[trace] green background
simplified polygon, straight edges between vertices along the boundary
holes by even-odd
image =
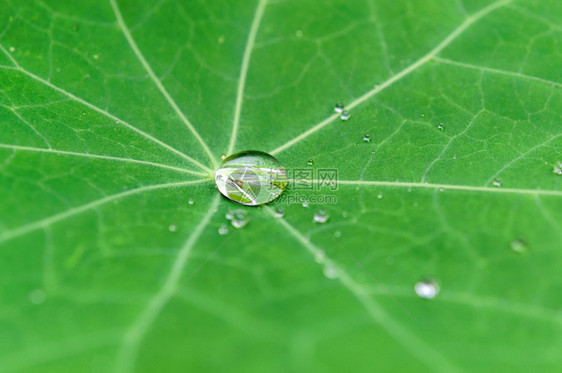
[[[562,158],[562,52],[562,3],[557,0],[395,0],[300,0],[26,1],[0,1],[0,372],[148,372],[473,371],[559,371],[562,361],[562,177],[552,171]],[[336,205],[285,205],[285,218],[275,218],[270,207],[246,208],[251,220],[245,228],[220,235],[226,212],[239,207],[218,195],[211,174],[221,155],[247,149],[271,152],[288,168],[338,169],[338,191],[289,189],[286,196],[336,195]],[[418,298],[413,285],[428,276],[439,284],[441,291],[433,300]],[[339,120],[332,106],[343,101],[352,115],[348,121]],[[312,221],[317,208],[329,210],[330,220],[322,226]]]

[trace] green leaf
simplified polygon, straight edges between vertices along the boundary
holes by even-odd
[[[558,371],[561,363],[562,176],[557,175],[562,159],[562,69],[562,4],[555,0],[396,0],[284,0],[144,1],[120,0],[71,2],[59,0],[26,2],[5,0],[0,8],[0,317],[0,365],[2,372],[131,372],[238,371],[242,372],[379,371]],[[211,177],[223,155],[249,149],[274,154],[297,178],[312,170],[315,180],[292,184],[279,201],[261,208],[241,207],[221,197]],[[242,229],[226,228],[226,213],[239,207],[248,213],[251,221]],[[441,290],[432,300],[416,295],[415,284],[430,277]],[[337,186],[319,186],[318,178],[336,169]],[[342,101],[352,117],[343,122],[333,107]],[[331,216],[324,225],[312,221],[319,208]],[[274,216],[278,206],[286,210],[284,218]]]

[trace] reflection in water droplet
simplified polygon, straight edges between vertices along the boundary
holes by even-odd
[[[344,105],[341,103],[336,103],[334,107],[334,111],[338,112],[339,113],[343,112]]]
[[[363,138],[364,141],[366,142],[370,142],[371,138],[369,134],[365,134]]]
[[[215,181],[218,189],[226,198],[243,205],[256,206],[268,203],[279,197],[285,189],[288,183],[286,171],[279,161],[272,156],[266,153],[258,151],[246,151],[229,156],[225,159],[215,174]]]
[[[29,293],[28,297],[30,302],[34,304],[41,304],[45,302],[46,298],[47,297],[45,292],[41,289],[34,289]]]
[[[415,284],[415,291],[418,296],[422,298],[431,299],[435,297],[439,292],[439,287],[434,281],[429,279],[425,279],[425,280],[420,281]]]
[[[338,273],[336,268],[330,264],[326,264],[324,267],[323,272],[325,276],[329,279],[335,279],[338,277]]]
[[[527,244],[525,240],[521,238],[517,239],[516,239],[511,242],[511,249],[516,252],[519,253],[523,253],[527,248]]]
[[[561,175],[562,177],[562,161],[557,161],[553,168],[553,172],[557,175]]]
[[[438,125],[438,129],[443,130],[444,128],[444,124],[443,123],[439,123]]]
[[[496,187],[501,187],[502,185],[501,181],[499,179],[495,179],[493,182],[493,186]]]
[[[221,154],[221,160],[222,160],[226,159],[226,155],[225,154]]]
[[[239,229],[244,227],[249,221],[250,220],[248,215],[245,210],[239,209],[232,211],[232,215],[231,224],[234,228]]]
[[[330,216],[328,211],[326,210],[320,209],[319,211],[318,209],[314,215],[313,220],[318,223],[322,224],[328,221]]]
[[[223,224],[219,227],[218,232],[220,235],[224,235],[228,234],[228,228],[226,224]]]
[[[308,167],[309,166],[313,166],[314,165],[314,161],[313,159],[309,159],[307,162]]]
[[[274,216],[278,218],[283,218],[285,214],[285,210],[281,207],[279,206],[274,209]]]
[[[342,111],[340,115],[340,119],[344,121],[348,120],[350,118],[351,114],[347,111]]]
[[[193,205],[194,204],[194,200],[193,199],[189,199],[188,202],[189,205]]]
[[[176,232],[177,230],[177,225],[173,224],[170,224],[168,228],[170,232]]]

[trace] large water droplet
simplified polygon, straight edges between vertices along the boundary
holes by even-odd
[[[330,216],[328,211],[326,210],[320,209],[319,211],[318,209],[314,215],[313,220],[318,223],[322,224],[328,221]]]
[[[234,228],[239,229],[244,227],[249,221],[250,220],[248,215],[245,210],[239,209],[232,211],[232,213],[231,224]]]
[[[288,183],[286,171],[279,161],[272,156],[266,153],[258,151],[246,151],[229,156],[225,159],[215,174],[215,178],[216,184],[220,192],[227,198],[235,202],[245,205],[256,206],[268,203],[279,197],[285,189]]]
[[[415,284],[415,291],[418,296],[422,298],[431,299],[435,297],[439,292],[439,287],[433,280],[429,279],[424,280],[420,281]]]

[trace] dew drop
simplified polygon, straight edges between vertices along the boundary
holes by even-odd
[[[438,125],[438,129],[443,130],[444,128],[444,124],[443,123],[439,123]]]
[[[232,215],[231,224],[234,228],[238,229],[242,228],[248,224],[249,220],[250,220],[248,215],[245,211],[241,209],[237,209],[232,212]]]
[[[13,47],[10,47],[9,50],[10,52],[14,52],[15,51],[15,47],[11,46]]]
[[[258,151],[246,151],[229,156],[224,159],[221,165],[215,174],[215,178],[216,186],[223,195],[230,200],[243,205],[254,206],[262,205],[271,202],[280,196],[288,185],[288,181],[287,174],[285,169],[276,158],[266,153]]]
[[[28,297],[30,302],[34,304],[40,304],[44,303],[47,297],[45,291],[41,289],[34,289],[29,293]]]
[[[226,155],[225,154],[221,154],[221,160],[225,160],[226,159]]]
[[[324,266],[323,272],[325,276],[329,279],[335,279],[338,277],[338,273],[336,268],[333,266],[329,264],[328,264]]]
[[[300,30],[298,30],[295,32],[296,36],[296,37],[301,38],[302,38],[303,34],[304,33]]]
[[[223,224],[219,227],[218,232],[219,234],[223,236],[227,234],[228,234],[229,229],[228,228],[226,224]]]
[[[338,112],[339,113],[343,112],[344,106],[342,103],[336,103],[334,106],[334,111]]]
[[[381,193],[380,192],[377,196],[378,199],[382,199],[383,198],[383,194]]]
[[[350,118],[351,114],[347,111],[345,111],[345,110],[341,112],[340,117],[341,120],[346,121]]]
[[[521,238],[520,238],[513,240],[511,243],[511,248],[514,252],[521,253],[525,252],[527,248],[527,244],[525,240]]]
[[[188,202],[189,205],[194,205],[194,200],[193,199],[189,199]]]
[[[225,218],[228,220],[232,220],[234,217],[233,213],[229,211],[229,213],[228,211],[225,215]]]
[[[339,231],[335,231],[334,233],[334,237],[339,238],[340,238],[342,234],[341,231],[337,230]]]
[[[173,224],[171,224],[170,226],[169,224],[168,230],[171,232],[176,232],[177,230],[177,225]]]
[[[316,222],[320,224],[326,223],[329,220],[330,216],[328,211],[326,210],[320,209],[315,212],[313,219]]]
[[[279,206],[274,209],[274,216],[277,218],[283,218],[285,214],[285,210],[281,207]]]
[[[553,168],[553,172],[557,175],[562,176],[562,161],[557,161]]]
[[[370,142],[371,138],[372,137],[368,134],[365,134],[363,138],[364,142]]]
[[[323,250],[319,249],[314,254],[314,260],[318,263],[320,263],[324,261],[325,257],[325,253]]]
[[[120,123],[119,119],[118,121],[117,119],[115,122],[115,125],[119,125]]]
[[[72,24],[72,31],[76,32],[80,30],[80,26],[78,24],[74,24],[73,26]]]
[[[307,162],[308,167],[309,166],[313,166],[314,165],[314,161],[313,159],[309,159]]]
[[[502,185],[501,181],[499,179],[495,179],[493,182],[493,186],[496,187],[501,187]]]
[[[309,203],[307,201],[303,201],[305,202],[302,202],[302,207],[307,208],[309,207]]]
[[[94,53],[93,58],[97,60],[98,58],[99,60],[99,55],[95,54]]]
[[[439,292],[439,287],[434,281],[429,279],[424,280],[420,281],[415,284],[415,292],[419,297],[427,299],[431,299],[435,297]]]

